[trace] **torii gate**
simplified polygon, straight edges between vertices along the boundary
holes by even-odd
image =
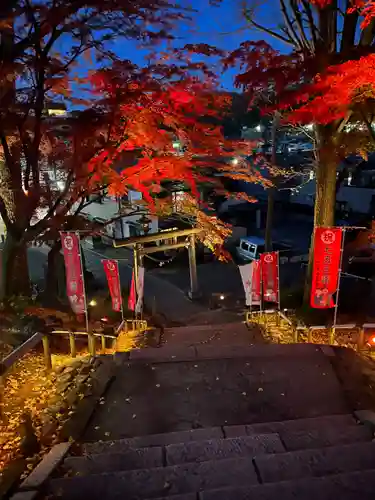
[[[133,247],[134,263],[134,278],[136,283],[138,283],[138,268],[142,264],[144,255],[151,254],[157,252],[180,248],[187,247],[189,256],[190,288],[188,295],[191,300],[199,299],[200,295],[197,276],[196,251],[196,235],[203,231],[197,228],[188,228],[190,229],[178,230],[164,231],[148,235],[127,238],[122,240],[118,240],[114,242],[114,248]],[[171,240],[172,239],[176,241],[172,244],[156,245],[149,247],[144,247],[144,243],[155,243],[159,241]],[[180,241],[183,237],[184,241]]]

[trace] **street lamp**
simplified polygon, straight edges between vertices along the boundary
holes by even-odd
[[[150,231],[150,223],[152,222],[148,217],[143,214],[138,221],[139,225],[140,224],[145,235]]]

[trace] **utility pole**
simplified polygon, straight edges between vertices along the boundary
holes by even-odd
[[[277,190],[277,186],[273,186],[268,189],[267,210],[266,222],[265,235],[265,251],[268,252],[272,251],[272,235],[273,219],[274,211],[275,195]],[[271,131],[271,141],[272,145],[271,154],[271,165],[275,168],[277,161],[277,133],[279,125],[280,117],[279,113],[275,112],[273,116],[272,126]],[[276,177],[272,181],[277,182]]]

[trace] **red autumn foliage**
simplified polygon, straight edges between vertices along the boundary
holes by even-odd
[[[268,112],[276,109],[283,112],[284,119],[291,123],[313,123],[326,125],[336,120],[345,118],[355,106],[375,97],[375,55],[360,47],[352,47],[353,58],[343,61],[347,55],[339,51],[325,54],[304,52],[297,49],[285,54],[276,50],[269,44],[263,41],[255,42],[249,41],[242,43],[240,47],[224,59],[225,66],[239,65],[240,71],[236,78],[236,85],[250,93],[253,99],[257,99],[260,93],[271,93],[275,96],[273,105],[264,107],[263,111]],[[361,0],[354,0],[345,16],[352,16],[357,10],[364,19],[360,29],[365,31],[375,16],[375,3]],[[327,9],[330,5],[332,0],[311,0],[311,3],[319,9]],[[324,58],[329,64],[321,65]]]
[[[278,51],[268,42],[243,42],[239,48],[224,58],[224,66],[240,66],[235,84],[252,97],[251,103],[259,100],[259,96],[266,96],[263,112],[278,112],[286,122],[297,124],[313,124],[314,143],[316,147],[314,165],[316,172],[316,190],[314,220],[315,225],[330,226],[335,225],[335,203],[337,171],[343,158],[351,153],[362,154],[374,148],[375,136],[372,128],[374,112],[374,48],[375,36],[374,27],[375,1],[361,0],[338,2],[331,0],[315,0],[305,1],[277,0],[272,2],[272,9],[278,9],[278,25],[258,13],[259,3],[253,2],[248,8],[244,6],[244,16],[251,27],[263,33],[269,39],[277,39],[279,45],[284,44],[283,50]]]
[[[94,184],[106,177],[111,192],[118,194],[124,193],[129,189],[140,191],[148,202],[152,203],[152,194],[160,190],[160,183],[164,180],[180,180],[189,185],[193,193],[197,194],[196,186],[198,182],[215,182],[219,186],[219,182],[213,180],[212,169],[230,175],[231,167],[222,160],[237,154],[249,155],[251,151],[249,144],[226,140],[223,135],[221,124],[222,117],[228,112],[231,102],[227,95],[220,93],[210,83],[203,83],[188,77],[183,80],[157,82],[156,78],[151,78],[143,72],[134,71],[132,83],[120,77],[123,72],[123,66],[119,63],[112,68],[93,75],[94,88],[102,97],[97,106],[110,116],[114,102],[116,110],[116,118],[113,126],[111,139],[102,150],[88,162],[88,171],[91,175],[90,182]],[[138,155],[134,165],[121,168],[121,156],[124,151],[136,151]],[[247,166],[247,181],[259,181],[256,171]],[[176,140],[183,147],[177,152],[174,145]],[[159,66],[150,70],[150,74],[154,71],[162,72],[163,68]],[[134,91],[130,98],[128,90],[129,84]],[[211,169],[211,177],[207,176]]]
[[[176,180],[186,182],[196,194],[196,185],[215,169],[225,171],[225,166],[218,163],[218,157],[233,155],[234,151],[247,152],[248,146],[231,144],[223,138],[220,123],[229,102],[212,84],[197,81],[198,72],[213,81],[213,73],[200,63],[162,65],[141,69],[127,61],[119,61],[110,44],[130,40],[154,47],[157,42],[173,39],[176,25],[189,15],[189,9],[168,0],[15,0],[0,3],[0,133],[2,172],[0,191],[0,212],[7,229],[7,243],[1,259],[5,270],[0,288],[0,295],[28,292],[26,245],[50,230],[62,227],[70,216],[81,209],[88,195],[109,189],[111,193],[124,194],[130,189],[140,190],[151,204],[156,205],[153,193],[160,192],[162,180]],[[81,111],[66,117],[52,117],[47,113],[53,103],[70,110],[77,104]],[[82,63],[83,58],[95,68],[106,68],[87,77],[82,77]],[[185,147],[178,155],[173,147],[175,137]],[[48,178],[52,170],[57,172],[57,183]],[[211,182],[220,184],[210,175]]]

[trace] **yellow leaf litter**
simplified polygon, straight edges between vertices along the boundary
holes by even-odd
[[[20,427],[24,420],[23,414],[30,412],[34,426],[35,434],[39,438],[41,433],[43,412],[48,406],[48,401],[56,395],[56,382],[57,378],[55,372],[47,373],[45,369],[43,355],[31,352],[27,354],[13,366],[6,376],[2,390],[0,424],[0,473],[7,464],[21,456],[20,447],[21,442]],[[53,367],[69,364],[72,360],[69,356],[61,355],[53,355]],[[40,454],[45,451],[42,446]]]

